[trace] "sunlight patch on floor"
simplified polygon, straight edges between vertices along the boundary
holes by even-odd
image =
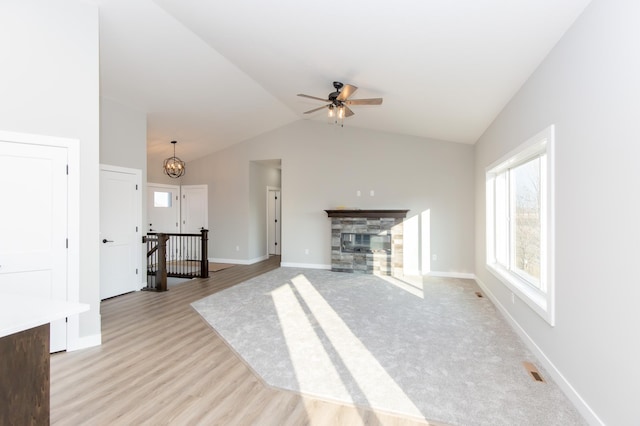
[[[325,370],[320,379],[327,384],[345,391],[344,382],[355,382],[357,389],[350,389],[346,397],[352,400],[355,392],[361,394],[368,402],[394,400],[393,406],[400,407],[402,412],[414,415],[422,416],[419,410],[401,388],[386,371],[378,361],[355,335],[304,275],[300,274],[291,280],[293,287],[308,310],[310,318],[305,316],[304,309],[290,287],[283,286],[274,291],[274,299],[281,321],[282,328],[287,338],[287,345],[297,372],[303,366],[309,367],[308,360],[312,350],[314,358],[318,356],[318,351],[324,352],[319,359],[324,363],[330,362],[331,355],[327,353],[327,349],[333,352],[338,357],[337,361],[351,378],[336,377],[341,366],[336,365],[310,368],[316,371]],[[319,340],[318,333],[312,329],[312,322],[317,322],[319,329],[330,342],[331,348],[324,348]],[[307,380],[317,380],[315,372],[301,371],[298,378],[301,385]],[[300,346],[303,340],[297,337],[303,334],[307,336],[305,340],[310,341],[307,333],[313,333],[312,345]]]
[[[290,284],[285,284],[271,292],[281,327],[287,346],[291,362],[294,368],[296,376],[301,389],[305,389],[304,384],[309,383],[320,384],[320,392],[324,393],[327,397],[331,395],[332,386],[343,395],[348,393],[338,373],[300,304]],[[313,365],[309,364],[313,358]],[[312,359],[309,355],[314,354]]]
[[[381,275],[377,276],[390,284],[419,298],[424,299],[424,289],[422,279],[421,277],[404,277],[401,279],[395,277],[389,276]]]

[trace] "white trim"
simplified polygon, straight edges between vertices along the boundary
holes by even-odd
[[[555,126],[552,124],[512,150],[495,161],[485,168],[485,173],[490,175],[492,170],[500,172],[512,167],[517,164],[521,164],[535,157],[546,144],[546,149],[549,150],[549,145],[553,145],[555,130]]]
[[[281,267],[301,268],[310,269],[315,269],[330,270],[332,265],[320,264],[297,263],[290,262],[281,262]]]
[[[458,272],[452,271],[454,272],[431,271],[427,270],[427,271],[412,269],[403,269],[403,276],[419,276],[426,277],[430,276],[437,277],[456,278],[465,279],[475,279],[475,273]]]
[[[138,230],[137,234],[136,241],[141,242],[143,233],[142,222],[142,201],[143,197],[142,178],[142,170],[104,164],[100,164],[98,169],[111,172],[127,174],[135,176],[135,181],[138,188],[139,194],[136,198],[136,225]],[[146,275],[146,267],[143,266],[146,262],[145,258],[143,262],[143,255],[140,249],[138,251],[139,255],[137,256],[137,260],[135,264],[137,269],[142,275]],[[136,290],[139,290],[146,286],[146,279],[143,285],[142,283]]]
[[[173,189],[178,188],[178,190],[181,186],[182,185],[164,184],[150,182],[146,182],[147,187],[148,186],[152,186],[166,188]]]
[[[549,324],[555,326],[555,192],[555,126],[552,124],[485,168],[486,188],[485,200],[486,220],[486,257],[485,261],[486,267],[496,278],[523,301]],[[494,224],[497,215],[495,205],[495,188],[493,184],[497,175],[543,154],[546,156],[545,165],[542,165],[542,170],[546,170],[545,178],[547,183],[540,188],[542,196],[541,207],[543,219],[541,225],[541,272],[540,277],[541,289],[535,289],[509,268],[499,264],[496,258],[496,230]]]
[[[80,302],[80,176],[80,143],[78,139],[66,138],[45,135],[0,131],[0,139],[17,143],[67,148],[67,163],[69,167],[69,172],[67,180],[67,237],[69,242],[67,252],[67,301],[74,302]],[[79,316],[75,315],[68,318],[67,327],[67,349],[75,346],[80,337]]]
[[[255,258],[251,259],[244,260],[246,259],[234,259],[212,258],[208,258],[208,261],[214,263],[225,263],[243,265],[249,265],[257,263],[269,259],[269,254]]]
[[[73,351],[84,349],[101,345],[101,334],[93,334],[95,335],[84,336],[73,340],[73,346],[69,341],[67,349],[68,352]],[[69,321],[72,320],[70,316]]]
[[[422,275],[425,276],[444,277],[448,278],[471,279],[476,279],[476,278],[475,274],[471,273],[453,272],[447,272],[431,271],[424,274]]]
[[[552,377],[555,382],[589,424],[597,425],[604,425],[604,423],[586,402],[536,343],[526,332],[522,326],[511,316],[509,312],[500,302],[497,298],[490,290],[488,286],[476,277],[475,281],[496,307],[525,344],[534,354],[538,360]]]

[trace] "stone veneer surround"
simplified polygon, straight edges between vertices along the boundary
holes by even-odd
[[[331,219],[331,271],[399,276],[403,275],[403,221],[408,210],[325,210]],[[341,251],[341,233],[372,234],[391,234],[391,252],[357,253],[345,253]]]

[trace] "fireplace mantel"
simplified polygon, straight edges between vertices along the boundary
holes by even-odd
[[[371,210],[349,209],[339,209],[337,210],[325,210],[329,217],[356,218],[406,218],[406,215],[409,210]]]

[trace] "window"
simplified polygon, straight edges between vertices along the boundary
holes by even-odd
[[[172,205],[172,193],[170,192],[164,192],[154,191],[154,207],[165,208],[170,208]]]
[[[550,126],[489,167],[486,172],[487,246],[487,268],[495,275],[515,294],[553,326],[555,321],[554,304],[553,233],[553,159],[554,127]]]

